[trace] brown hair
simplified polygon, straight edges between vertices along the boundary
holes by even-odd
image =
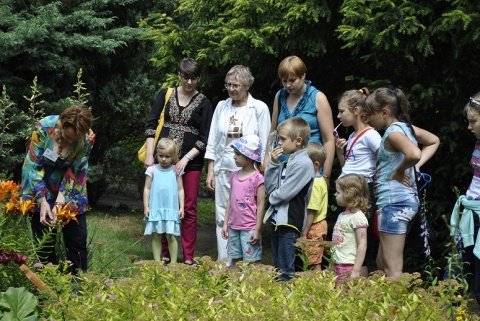
[[[295,56],[289,56],[282,60],[278,68],[278,75],[281,79],[285,79],[292,75],[296,75],[297,77],[301,77],[306,74],[307,69],[305,64],[299,57]]]
[[[355,107],[359,107],[363,109],[363,106],[367,97],[371,94],[370,93],[367,87],[362,87],[361,89],[357,89],[345,91],[340,97],[338,100],[339,102],[343,100],[347,106],[348,109],[353,113]]]
[[[356,174],[348,174],[343,176],[336,180],[336,184],[338,184],[342,191],[343,191],[347,209],[351,209],[356,208],[360,209],[369,218],[369,213],[368,209],[370,208],[369,199],[369,192],[368,185],[366,180],[363,176]]]
[[[74,132],[80,135],[80,139],[83,141],[85,139],[85,135],[88,134],[92,126],[93,120],[93,116],[91,112],[87,107],[83,106],[70,106],[63,111],[59,116],[60,123],[62,128],[69,127],[73,128]]]

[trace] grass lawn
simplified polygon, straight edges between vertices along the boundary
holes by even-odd
[[[92,210],[88,215],[88,227],[89,241],[91,249],[89,261],[89,269],[93,271],[103,271],[107,269],[120,269],[129,265],[135,260],[152,260],[151,241],[151,236],[143,236],[145,225],[141,208],[138,204],[129,208],[110,208],[104,207],[98,210]],[[217,257],[215,226],[215,205],[213,199],[199,199],[197,211],[198,217],[197,245],[195,252],[195,257],[209,256],[213,258]],[[269,227],[263,226],[263,254],[262,263],[272,265],[269,234],[270,235]],[[177,238],[179,245],[179,262],[182,262],[182,252],[180,239]]]

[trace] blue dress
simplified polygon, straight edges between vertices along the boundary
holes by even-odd
[[[176,175],[174,172],[174,167],[172,166],[168,169],[161,169],[159,165],[154,165],[147,168],[145,174],[152,177],[152,181],[149,202],[149,210],[150,208],[149,218],[143,218],[146,222],[145,235],[149,235],[153,233],[162,234],[180,235],[180,227],[181,221],[178,213],[179,209],[178,190],[178,185]]]

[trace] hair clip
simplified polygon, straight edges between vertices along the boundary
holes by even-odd
[[[390,91],[392,92],[391,93],[395,96],[397,95],[397,93],[395,89]]]
[[[480,106],[480,102],[471,97],[469,99],[469,103],[472,104],[476,104],[474,105]]]
[[[362,94],[364,93],[363,89],[359,89],[358,91]]]

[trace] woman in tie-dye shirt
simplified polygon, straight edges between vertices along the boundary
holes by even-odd
[[[91,129],[93,116],[88,108],[76,106],[66,108],[60,115],[48,116],[40,120],[36,125],[32,135],[22,170],[22,199],[35,199],[36,206],[31,222],[35,237],[41,239],[50,226],[54,225],[58,208],[69,202],[77,214],[76,218],[78,222],[70,222],[63,227],[63,233],[68,260],[72,261],[71,272],[75,273],[77,269],[87,270],[87,250],[86,246],[87,230],[86,219],[84,212],[89,209],[86,185],[89,155],[94,143],[95,136]],[[49,243],[38,253],[41,261],[56,263],[54,247],[55,236],[53,232]]]

